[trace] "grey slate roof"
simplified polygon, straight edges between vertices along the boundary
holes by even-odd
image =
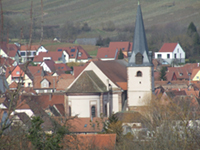
[[[72,86],[72,87],[68,89],[67,93],[98,93],[105,92],[107,91],[107,87],[105,85],[93,71],[84,71],[82,74]]]
[[[150,60],[149,59],[149,55],[147,43],[146,38],[145,30],[143,20],[140,4],[139,6],[138,4],[137,13],[135,25],[135,29],[133,43],[132,53],[130,58],[129,59],[129,65],[127,66],[152,66],[152,64]],[[136,64],[135,61],[135,56],[137,53],[141,53],[143,56],[143,64]]]

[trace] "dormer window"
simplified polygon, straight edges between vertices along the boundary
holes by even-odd
[[[141,77],[142,76],[142,72],[140,71],[138,71],[136,75],[137,77]]]
[[[108,55],[105,55],[105,57],[108,57]]]
[[[79,51],[78,56],[81,57],[82,55],[81,51],[80,53]]]
[[[16,73],[18,76],[20,74],[18,70]]]
[[[180,76],[183,76],[183,73],[179,73]]]
[[[135,63],[138,64],[143,64],[143,57],[141,53],[137,53],[135,57]]]

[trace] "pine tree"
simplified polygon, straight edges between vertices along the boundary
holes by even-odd
[[[120,48],[119,56],[118,54],[118,59],[124,59],[124,56],[121,49]]]
[[[160,72],[160,80],[166,81],[167,80],[166,75],[166,73],[167,67],[162,67],[161,71]]]

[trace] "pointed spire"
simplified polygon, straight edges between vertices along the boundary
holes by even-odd
[[[149,55],[147,43],[146,39],[146,35],[143,20],[141,8],[138,0],[137,17],[136,15],[135,29],[133,43],[132,53],[129,60],[129,66],[151,66],[152,64],[149,59]],[[142,57],[142,62],[136,63],[136,56],[139,52],[142,56],[140,56],[140,58]]]

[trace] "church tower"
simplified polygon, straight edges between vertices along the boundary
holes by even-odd
[[[145,31],[144,27],[142,14],[140,4],[138,3],[137,13],[135,25],[135,30],[134,35],[132,52],[129,56],[129,61],[127,69],[127,74],[128,78],[127,83],[128,81],[128,105],[130,109],[134,109],[141,106],[145,106],[148,102],[152,96],[152,94],[154,91],[154,80],[153,69],[152,58],[151,54],[148,50]]]

